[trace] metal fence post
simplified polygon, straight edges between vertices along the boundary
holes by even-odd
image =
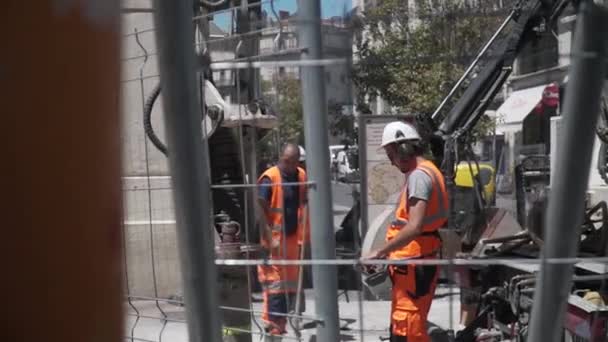
[[[582,225],[585,193],[587,188],[592,149],[595,136],[594,132],[600,107],[600,98],[606,70],[606,52],[608,32],[608,10],[589,1],[581,3],[573,44],[573,56],[569,74],[570,80],[567,86],[564,107],[564,134],[561,144],[563,148],[557,158],[555,165],[555,176],[550,194],[549,204],[545,226],[546,242],[543,252],[543,258],[570,258],[576,256],[580,237],[578,228]],[[542,262],[537,279],[537,283],[531,320],[528,341],[559,341],[563,330],[564,316],[572,279],[573,265]]]
[[[177,225],[177,231],[185,299],[189,338],[190,342],[221,341],[220,317],[218,303],[217,275],[214,250],[214,229],[211,224],[211,204],[208,162],[204,154],[196,81],[192,2],[188,1],[166,1],[158,0],[154,2],[156,24],[158,29],[156,37],[159,54],[159,65],[161,81],[163,88],[163,104],[169,162],[172,179]]]
[[[332,196],[330,179],[327,116],[327,105],[325,93],[324,70],[323,66],[311,65],[301,67],[300,72],[302,91],[303,115],[304,122],[307,154],[307,166],[310,180],[315,181],[317,185],[309,192],[311,235],[312,243],[311,250],[313,259],[336,259],[332,209]],[[313,285],[315,289],[315,308],[317,316],[322,320],[317,329],[317,341],[339,341],[339,328],[337,294],[337,269],[335,265],[313,265]],[[321,12],[319,0],[298,0],[298,37],[299,47],[302,48],[301,60],[322,60],[321,33]]]

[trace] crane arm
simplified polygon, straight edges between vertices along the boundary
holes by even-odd
[[[526,34],[531,27],[531,21],[539,16],[544,9],[541,0],[521,0],[515,7],[507,18],[506,25],[502,25],[493,37],[497,37],[504,30],[510,28],[504,37],[495,41],[495,47],[490,46],[487,52],[482,50],[481,54],[485,53],[485,57],[479,56],[467,71],[471,72],[474,66],[483,63],[484,65],[481,71],[471,82],[465,91],[445,117],[438,125],[439,132],[442,136],[457,134],[469,129],[476,123],[510,74],[512,70],[512,64],[526,42]]]

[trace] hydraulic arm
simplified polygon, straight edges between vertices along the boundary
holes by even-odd
[[[433,114],[419,119],[425,121],[425,127],[433,128],[435,136],[443,139],[432,139],[433,151],[438,153],[440,158],[442,153],[455,153],[456,143],[446,143],[451,140],[455,141],[473,127],[483,114],[512,71],[512,65],[520,52],[529,39],[531,30],[537,26],[545,25],[555,19],[569,1],[535,0],[520,0],[514,7],[495,33],[481,51]],[[444,171],[453,170],[454,164],[448,161],[453,160],[446,155],[448,163],[443,163]],[[453,98],[466,83],[468,85],[456,102],[451,102]],[[454,103],[446,115],[442,115],[449,103]],[[444,146],[452,146],[445,150]]]

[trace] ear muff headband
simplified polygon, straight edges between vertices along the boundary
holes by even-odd
[[[404,159],[410,159],[414,157],[415,153],[415,149],[412,143],[404,142],[403,142],[397,145],[397,151],[400,157]]]

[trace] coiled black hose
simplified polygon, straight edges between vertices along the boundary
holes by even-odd
[[[601,145],[599,151],[598,162],[597,169],[599,174],[606,184],[608,184],[608,157],[608,146],[605,142],[601,141]]]
[[[596,129],[596,133],[600,141],[600,147],[599,151],[597,168],[598,172],[605,183],[608,184],[608,116],[608,105],[606,97],[602,96],[600,113],[598,123]]]
[[[156,101],[161,91],[161,86],[159,82],[152,92],[148,97],[145,102],[144,109],[144,115],[143,120],[145,133],[156,148],[166,156],[168,155],[167,147],[158,137],[154,131],[151,121],[151,117],[153,108]]]
[[[168,156],[168,152],[167,147],[156,134],[153,128],[151,118],[154,105],[161,92],[161,85],[158,83],[146,100],[144,106],[143,121],[145,133],[156,148],[166,156]],[[205,104],[203,113],[201,113],[201,121],[204,117],[204,113],[207,112],[207,114],[214,124],[210,132],[203,132],[204,135],[209,136],[213,135],[213,134],[221,124],[223,120],[223,114],[220,109],[214,106],[208,108]]]
[[[207,110],[209,117],[214,121],[215,125],[208,135],[208,139],[211,167],[211,180],[213,184],[239,184],[243,183],[243,178],[239,166],[234,161],[239,159],[238,148],[238,137],[233,129],[220,127],[223,117],[222,112],[211,110]],[[233,189],[214,189],[212,192],[213,203],[218,207],[218,211],[221,209],[228,213],[231,218],[242,223],[244,219],[243,209],[241,203],[244,203],[244,194],[240,191]],[[143,120],[145,133],[156,148],[166,156],[169,154],[166,146],[159,138],[154,131],[151,118],[154,105],[161,91],[161,86],[159,82],[156,86],[146,100],[144,106]]]

